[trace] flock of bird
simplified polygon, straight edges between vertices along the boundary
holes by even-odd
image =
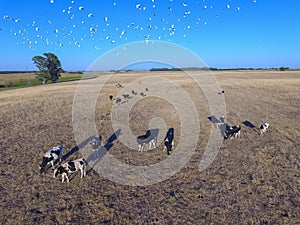
[[[23,23],[22,18],[14,17],[17,15],[3,15],[3,20],[0,26],[0,32],[8,31],[10,34],[19,38],[16,42],[17,45],[28,45],[32,50],[36,46],[42,44],[42,45],[53,46],[57,49],[65,45],[69,45],[79,47],[87,40],[92,41],[93,47],[97,50],[101,49],[101,45],[109,43],[114,44],[119,40],[132,41],[134,40],[127,40],[134,35],[126,35],[129,33],[136,33],[135,37],[140,36],[139,40],[143,39],[147,40],[152,39],[165,40],[172,41],[172,37],[178,33],[184,37],[186,37],[190,30],[198,30],[200,26],[207,23],[199,14],[203,14],[201,10],[214,9],[214,6],[208,3],[205,0],[193,2],[187,1],[179,1],[169,0],[168,7],[161,8],[159,2],[155,0],[151,0],[141,3],[137,2],[132,5],[132,10],[138,10],[134,15],[139,16],[142,12],[144,20],[139,17],[133,17],[131,23],[127,24],[116,24],[109,19],[117,15],[113,12],[100,12],[96,9],[92,9],[81,4],[80,0],[77,1],[71,0],[66,8],[57,13],[63,13],[66,19],[63,23],[55,21],[56,18],[48,18],[45,16],[46,21],[39,21],[33,20],[29,23]],[[223,7],[237,11],[241,10],[239,6],[233,6],[227,4]],[[53,10],[59,10],[55,6],[57,2],[54,0],[50,0],[49,3]],[[122,3],[115,1],[111,3],[112,9],[116,8]],[[196,3],[200,8],[194,9]],[[128,17],[132,17],[129,12]],[[219,17],[218,12],[215,17]],[[46,25],[42,26],[38,24],[46,24]]]

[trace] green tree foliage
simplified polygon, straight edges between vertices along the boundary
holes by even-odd
[[[37,73],[37,78],[40,82],[44,84],[48,81],[51,80],[53,84],[54,83],[61,77],[61,72],[63,72],[60,61],[56,55],[52,53],[44,53],[43,56],[34,56],[32,59],[35,65],[39,70],[39,73]]]
[[[289,70],[289,67],[280,67],[279,69],[280,71],[284,71]]]

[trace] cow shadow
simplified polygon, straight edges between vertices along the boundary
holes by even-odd
[[[257,127],[250,122],[251,121],[246,120],[243,122],[241,123],[248,127],[252,129],[256,128]]]
[[[214,125],[219,121],[214,115],[207,117]]]
[[[88,175],[95,166],[106,154],[113,146],[115,139],[116,141],[121,134],[121,129],[119,129],[111,135],[107,140],[107,141],[104,145],[99,147],[98,153],[99,154],[95,156],[94,152],[93,154],[92,152],[86,160],[85,159],[86,163],[92,162],[90,161],[95,161],[95,162],[87,172]]]
[[[78,151],[82,148],[86,146],[93,138],[94,137],[89,137],[78,145],[72,148],[69,152],[62,156],[62,160],[66,160],[67,159],[72,155]]]
[[[225,118],[224,117],[219,119],[215,116],[214,115],[207,117],[214,126],[218,129],[219,129],[220,133],[224,138],[225,140],[226,130],[227,132],[230,128],[230,125],[229,124],[225,122]]]
[[[159,134],[159,129],[157,128],[153,128],[148,130],[147,130],[145,135],[148,137],[150,137],[150,136],[155,138],[156,140]]]
[[[224,137],[224,141],[226,138],[226,132],[231,129],[229,128],[231,127],[228,123],[225,123],[221,124],[219,128],[220,130],[221,135]]]

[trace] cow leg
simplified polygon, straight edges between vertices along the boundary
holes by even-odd
[[[83,165],[80,169],[81,173],[81,180],[85,175],[85,170]]]
[[[144,149],[144,144],[142,144],[141,147],[141,153]]]
[[[68,183],[69,183],[69,179],[67,173],[63,172],[65,173],[62,173],[62,182],[63,184],[66,178],[67,182]]]
[[[141,152],[143,152],[144,151],[145,143],[143,143],[142,146]]]
[[[151,150],[151,148],[152,144],[154,149],[155,147],[155,140],[154,139],[150,141],[149,146],[149,150]]]
[[[86,176],[86,169],[84,164],[83,167],[83,176]]]
[[[66,176],[67,183],[69,183],[69,179],[67,174],[65,172],[65,178]]]

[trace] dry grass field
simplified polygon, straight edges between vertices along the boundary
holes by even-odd
[[[152,76],[161,76],[177,82],[192,98],[199,114],[201,130],[197,147],[190,160],[184,168],[170,178],[159,183],[146,186],[127,186],[116,183],[101,176],[89,165],[87,175],[81,182],[79,173],[71,176],[70,183],[61,183],[61,178],[54,178],[51,168],[46,174],[39,174],[39,167],[44,153],[54,146],[60,144],[64,147],[63,153],[69,161],[83,156],[76,148],[77,144],[73,135],[72,118],[72,105],[78,81],[25,88],[0,92],[0,194],[0,224],[167,224],[300,224],[300,112],[300,71],[223,71],[214,73],[225,94],[228,125],[242,125],[241,137],[224,141],[213,163],[204,171],[199,172],[199,163],[207,143],[212,124],[208,119],[210,115],[207,101],[201,90],[191,80],[179,72],[136,72],[118,73],[109,79],[99,96],[96,109],[96,126],[105,141],[115,133],[111,125],[110,110],[114,103],[107,98],[110,94],[117,96],[120,90],[115,85],[119,83],[124,85],[141,77]],[[146,97],[132,108],[129,119],[132,132],[136,135],[144,134],[150,120],[154,117],[163,117],[167,126],[175,127],[175,143],[180,134],[180,123],[178,114],[172,105],[151,97]],[[119,160],[130,165],[149,165],[157,163],[168,157],[161,144],[155,149],[141,153],[127,148],[118,140],[114,140],[110,153]],[[270,128],[263,136],[259,136],[257,126],[266,121],[270,122]],[[255,129],[245,125],[246,120],[255,126]],[[202,71],[192,72],[201,75]]]

